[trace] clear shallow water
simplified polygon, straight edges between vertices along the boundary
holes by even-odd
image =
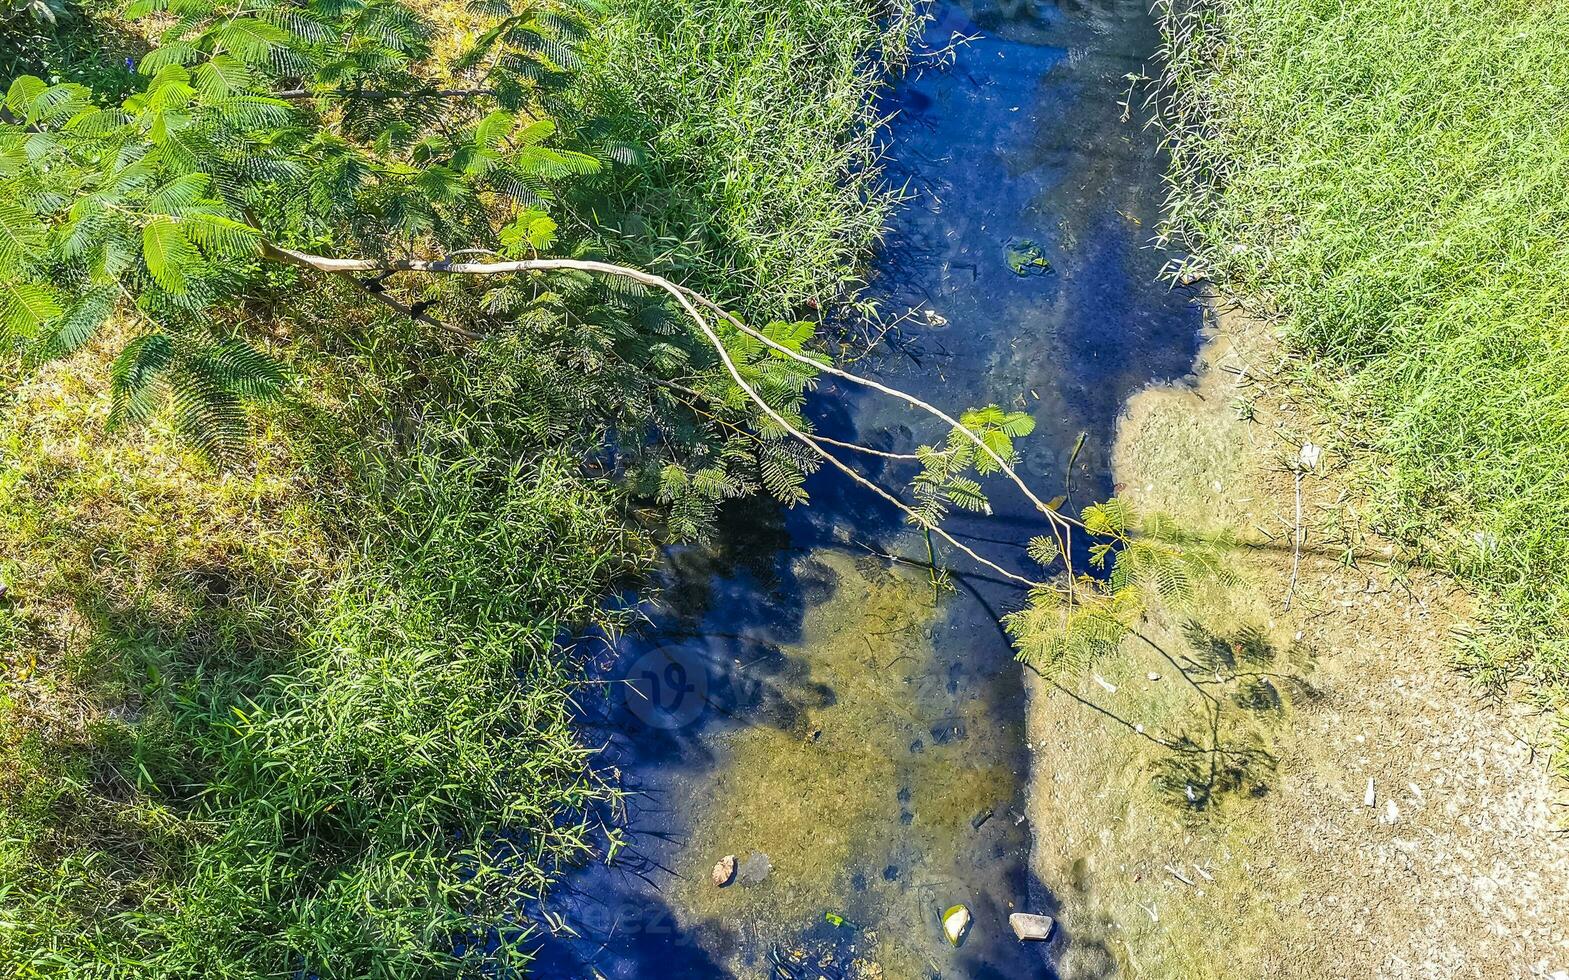
[[[621,641],[605,665],[611,696],[585,704],[585,723],[606,745],[600,761],[633,794],[623,815],[627,842],[614,863],[579,870],[533,917],[560,917],[575,933],[546,939],[535,970],[545,977],[845,976],[1014,978],[1051,976],[1048,949],[1015,943],[1005,921],[1010,910],[1052,912],[1060,901],[1027,876],[1029,833],[1020,801],[1029,761],[1023,738],[1023,684],[996,618],[1019,601],[1018,591],[953,559],[956,589],[936,599],[923,572],[891,568],[877,551],[924,557],[924,544],[904,532],[898,514],[829,470],[811,480],[812,506],[787,512],[754,502],[730,509],[714,546],[672,550],[648,631]],[[1156,40],[1141,0],[1062,2],[938,8],[926,39],[939,48],[955,33],[978,36],[949,65],[918,68],[891,93],[890,172],[916,195],[891,227],[870,292],[893,314],[915,306],[944,320],[914,316],[862,370],[955,410],[991,402],[1032,412],[1039,428],[1022,446],[1025,476],[1049,496],[1063,490],[1066,462],[1080,432],[1088,434],[1071,478],[1077,504],[1109,495],[1107,455],[1116,412],[1134,389],[1187,372],[1201,319],[1187,297],[1155,281],[1164,256],[1144,246],[1160,213],[1160,164],[1152,136],[1120,119],[1119,100]],[[813,403],[823,433],[896,450],[946,435],[896,406],[828,385]],[[984,555],[1023,570],[1022,543],[1041,529],[1026,501],[993,484],[994,517],[959,520],[953,527]],[[949,949],[937,923],[942,909],[964,901],[977,919],[963,948]],[[1008,246],[1033,241],[1051,270],[1021,277],[1008,266]],[[721,891],[708,881],[713,862],[727,853],[742,858],[742,880]],[[909,474],[866,472],[900,486]]]

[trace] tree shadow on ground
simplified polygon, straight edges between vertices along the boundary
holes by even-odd
[[[1141,632],[1137,637],[1161,656],[1193,692],[1194,710],[1166,740],[1166,753],[1153,764],[1153,783],[1163,798],[1184,809],[1203,812],[1217,805],[1224,796],[1239,794],[1258,797],[1269,794],[1278,761],[1269,748],[1270,731],[1282,719],[1291,701],[1317,697],[1311,685],[1295,670],[1294,656],[1284,656],[1257,627],[1246,626],[1222,635],[1192,619],[1181,628],[1187,650],[1171,652]]]

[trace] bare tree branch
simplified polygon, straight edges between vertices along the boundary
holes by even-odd
[[[470,340],[480,340],[483,335],[461,326],[438,320],[387,295],[383,291],[369,287],[350,272],[342,270],[328,270],[308,260],[306,254],[281,248],[263,241],[263,252],[267,257],[304,268],[327,272],[352,285],[378,303],[419,322],[451,332]]]
[[[913,396],[825,364],[780,345],[726,313],[717,304],[658,275],[634,268],[601,261],[558,258],[541,258],[493,262],[455,262],[448,259],[434,261],[415,259],[334,259],[269,244],[265,245],[267,255],[292,264],[334,274],[406,271],[463,275],[491,275],[549,271],[577,271],[624,278],[664,291],[675,299],[718,355],[732,381],[779,428],[847,476],[904,513],[914,524],[934,533],[969,558],[1008,579],[1033,588],[1040,583],[1010,571],[984,557],[825,449],[818,439],[796,427],[764,399],[744,378],[719,336],[695,304],[717,311],[742,331],[791,358],[880,391],[918,407],[966,433],[1055,523],[1066,526],[1068,519],[1045,507],[1002,458],[974,434],[941,410]],[[877,454],[881,451],[852,447]]]
[[[683,289],[699,303],[717,314],[745,333],[786,357],[811,365],[824,372],[872,389],[906,402],[941,420],[962,433],[1010,479],[1054,526],[1068,527],[1080,523],[1053,509],[1040,499],[1018,475],[1011,465],[976,434],[939,408],[906,392],[803,355],[784,346],[744,323],[714,302],[685,287],[677,287]]]
[[[400,91],[336,89],[321,90],[297,88],[273,93],[271,97],[291,101],[302,101],[317,97],[350,100],[386,101],[429,98],[456,99],[495,96],[495,89],[428,89]]]

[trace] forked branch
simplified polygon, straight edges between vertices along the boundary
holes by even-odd
[[[1053,510],[1027,486],[1010,464],[979,436],[943,410],[915,396],[796,352],[749,326],[694,290],[682,287],[661,276],[635,268],[602,261],[560,258],[539,258],[489,262],[406,259],[339,259],[311,254],[266,243],[264,249],[269,258],[339,276],[369,273],[415,272],[482,276],[547,271],[576,271],[627,279],[665,292],[675,300],[713,348],[734,383],[780,429],[857,483],[899,509],[916,525],[935,534],[973,560],[1012,581],[1032,587],[1040,583],[1010,571],[985,558],[824,448],[827,444],[894,459],[909,459],[912,454],[895,454],[809,434],[788,421],[748,383],[700,307],[726,319],[734,327],[783,356],[905,402],[937,418],[963,434],[1015,484],[1050,522],[1062,543],[1065,560],[1069,554],[1065,537],[1078,522]],[[470,337],[472,333],[442,324],[438,324]]]

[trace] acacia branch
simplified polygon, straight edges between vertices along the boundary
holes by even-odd
[[[922,457],[913,453],[897,453],[880,450],[859,444],[833,439],[829,437],[813,434],[809,434],[810,438],[819,443],[847,449],[869,455],[888,459],[910,461],[919,461]]]
[[[467,328],[435,319],[421,310],[417,310],[389,296],[382,290],[368,286],[349,271],[325,269],[311,260],[314,256],[278,247],[264,241],[262,245],[264,256],[303,268],[327,272],[350,284],[376,302],[416,321],[451,332],[470,340],[482,339],[482,335]]]
[[[1040,512],[1047,517],[1072,581],[1071,534],[1073,526],[1083,526],[1080,522],[1060,513],[1041,500],[1018,475],[1009,462],[996,452],[979,436],[941,409],[911,394],[809,357],[780,344],[749,326],[711,300],[685,287],[677,287],[685,290],[693,299],[753,338],[786,357],[812,366],[824,372],[872,389],[907,403],[943,421],[961,433],[998,467],[1025,495]]]
[[[838,447],[872,456],[890,459],[916,461],[922,457],[912,453],[896,453],[884,451],[860,444],[839,440],[813,433],[804,433],[816,443]],[[704,393],[672,381],[659,380],[657,384],[685,394],[694,399],[711,402],[719,402],[718,396]]]
[[[406,91],[337,89],[333,90],[317,90],[305,88],[297,88],[273,93],[271,97],[291,101],[301,101],[317,97],[341,99],[354,99],[376,101],[386,101],[427,98],[457,98],[492,97],[497,93],[492,89],[427,89]]]
[[[540,258],[493,262],[454,262],[450,258],[436,261],[413,259],[335,259],[267,244],[266,253],[288,263],[334,274],[413,272],[466,275],[491,275],[549,271],[576,271],[623,278],[664,291],[674,298],[718,355],[728,374],[741,390],[780,429],[857,483],[900,510],[916,525],[930,531],[973,560],[1012,581],[1032,587],[1040,584],[986,559],[938,525],[843,462],[821,445],[817,439],[795,426],[764,399],[744,378],[719,336],[694,303],[724,313],[715,303],[658,275],[634,268],[601,261],[559,258]],[[1023,483],[1005,462],[977,437],[939,409],[903,392],[831,367],[779,345],[742,324],[739,328],[771,347],[813,366],[861,383],[922,408],[966,432],[994,460],[1022,487]],[[1025,487],[1032,500],[1039,499]]]

